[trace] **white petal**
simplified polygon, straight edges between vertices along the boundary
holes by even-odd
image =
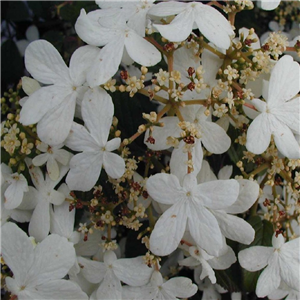
[[[54,85],[56,86],[51,86],[43,87],[39,89],[35,92],[29,96],[25,103],[24,103],[20,113],[20,122],[24,125],[29,125],[34,124],[41,120],[44,115],[56,106],[61,104],[64,100],[72,91],[64,86],[60,86]]]
[[[299,281],[300,283],[300,272],[299,274],[300,262],[299,252],[300,246],[300,238],[297,238],[286,243],[282,246],[279,253],[279,257],[280,273],[281,277],[288,286],[297,291],[300,292]]]
[[[221,169],[220,170],[218,174],[218,179],[224,180],[229,179],[230,179],[231,175],[232,175],[233,167],[234,166],[225,166]]]
[[[158,25],[154,24],[153,26],[159,31],[162,36],[170,41],[175,42],[180,42],[184,40],[191,34],[193,26],[194,20],[193,14],[192,14],[191,10],[185,10],[176,16],[172,22],[168,25]]]
[[[119,138],[113,138],[112,140],[108,141],[105,147],[106,151],[110,151],[109,152],[116,150],[120,147],[121,141],[121,139]]]
[[[265,267],[268,263],[268,261],[274,250],[272,247],[256,246],[254,246],[243,250],[239,252],[238,257],[239,262],[242,267],[247,270],[252,272],[260,270]]]
[[[65,145],[69,148],[75,151],[95,151],[99,149],[99,145],[97,143],[84,126],[81,125],[74,122],[73,123],[70,132],[67,139],[65,141]]]
[[[192,296],[197,292],[198,288],[189,278],[181,277],[174,277],[176,278],[172,278],[163,284],[162,287],[165,290],[170,294],[174,295],[175,297],[182,298],[188,298]]]
[[[230,36],[235,34],[234,33],[229,22],[221,13],[211,6],[205,5],[201,3],[197,3],[197,5],[194,13],[195,17],[195,21],[200,31],[206,38],[217,46],[223,49],[228,49],[231,43]]]
[[[226,152],[229,148],[231,144],[231,140],[223,128],[212,122],[204,121],[200,123],[201,129],[203,131],[203,135],[201,139],[203,144],[206,148],[209,151],[216,154],[220,154]]]
[[[191,202],[190,207],[188,218],[188,224],[191,235],[197,244],[203,249],[211,255],[217,256],[222,248],[223,246],[223,241],[221,232],[219,226],[215,217],[211,213],[211,212],[204,207]]]
[[[30,290],[30,298],[26,299],[40,299],[51,300],[55,299],[59,300],[63,299],[78,300],[88,300],[88,297],[81,289],[77,284],[69,280],[64,280],[53,280],[39,285]]]
[[[106,275],[97,291],[97,300],[111,300],[122,299],[122,288],[120,280],[112,273],[114,272],[107,272]]]
[[[98,22],[93,19],[97,19],[93,15],[97,16],[97,11],[92,12],[87,15],[84,9],[81,9],[80,15],[77,20],[75,24],[75,28],[76,32],[81,39],[85,42],[90,45],[97,46],[101,46],[105,45],[111,41],[114,36],[113,34],[114,30],[102,27],[100,27]]]
[[[161,2],[152,6],[148,12],[149,15],[159,16],[161,17],[173,15],[177,14],[185,10],[187,6],[186,3],[179,2],[173,1],[170,1],[166,2]]]
[[[26,48],[28,47],[29,43],[30,42],[24,39],[22,40],[20,40],[15,42],[20,54],[21,54],[22,58],[25,54]]]
[[[265,0],[261,0],[260,5],[263,10],[272,10],[276,8],[277,8],[280,3],[280,0],[271,0],[273,1]]]
[[[275,252],[271,258],[268,265],[265,270],[261,273],[257,282],[256,291],[257,296],[261,298],[266,296],[270,294],[272,292],[279,287],[281,279],[279,274],[279,270],[278,257],[277,253]]]
[[[117,154],[106,151],[104,151],[103,156],[103,165],[107,174],[111,177],[115,179],[122,177],[125,171],[125,162],[123,158]]]
[[[38,28],[34,25],[32,25],[28,27],[25,34],[28,41],[29,40],[31,42],[36,40],[39,39],[39,33]]]
[[[107,92],[100,88],[93,88],[95,89],[90,89],[85,93],[84,98],[82,102],[82,115],[86,126],[95,140],[98,141],[98,145],[102,146],[102,148],[106,144],[111,124],[114,111],[114,107],[112,102],[112,98],[107,93]]]
[[[217,178],[216,176],[211,169],[209,163],[205,160],[203,160],[202,163],[201,169],[197,176],[198,183],[202,183],[212,181],[217,180]]]
[[[32,161],[33,165],[39,167],[46,163],[48,159],[49,155],[48,153],[43,153],[33,158]]]
[[[218,257],[215,257],[209,260],[208,262],[213,269],[219,270],[223,270],[229,268],[232,264],[236,262],[236,260],[237,260],[234,252],[231,247],[228,246],[228,249],[226,253]]]
[[[288,55],[285,55],[277,62],[275,66],[272,70],[270,79],[268,97],[267,101],[268,101],[269,108],[274,108],[286,101],[291,99],[293,97],[299,92],[300,88],[299,73],[300,75],[300,67],[298,63],[294,61],[292,57]]]
[[[113,267],[113,271],[118,278],[125,283],[131,286],[142,286],[147,284],[150,280],[150,278],[153,272],[153,269],[147,266],[144,261],[142,256],[137,257],[133,258],[128,258],[120,259],[114,262]]]
[[[221,209],[229,206],[233,204],[236,200],[238,196],[239,190],[239,185],[237,181],[233,179],[227,180],[217,180],[209,182],[202,183],[195,187],[193,191],[193,196],[203,205],[209,208],[214,209]]]
[[[56,160],[63,165],[66,166],[69,162],[71,155],[69,152],[63,149],[60,149],[56,150],[53,154],[53,156],[55,159]]]
[[[65,202],[61,204],[63,205],[56,206],[55,205],[53,209],[51,209],[51,220],[50,233],[54,233],[67,238],[67,239],[70,238],[73,232],[74,227],[75,215],[75,209],[74,209],[70,211],[69,208],[69,202]]]
[[[66,182],[70,190],[89,191],[93,188],[100,175],[102,166],[103,158],[102,153],[92,152],[83,152],[85,153],[78,154],[73,157],[70,162],[70,170],[66,178]]]
[[[35,80],[29,77],[25,76],[23,76],[22,79],[22,88],[24,91],[28,96],[35,92],[37,90],[41,88],[40,84]]]
[[[42,242],[36,246],[35,251],[35,259],[33,264],[31,268],[28,273],[28,283],[32,285],[36,285],[48,282],[50,280],[59,279],[65,276],[69,270],[75,262],[75,251],[73,245],[65,238],[55,234],[52,234],[45,238]]]
[[[59,176],[59,167],[56,161],[53,157],[54,156],[50,155],[48,160],[47,163],[47,170],[48,174],[52,181],[53,180],[57,180]]]
[[[270,143],[271,135],[271,130],[269,122],[269,115],[271,114],[263,113],[262,113],[254,119],[252,123],[250,125],[247,132],[247,139],[246,146],[248,150],[255,154],[260,154],[264,152],[266,150]]]
[[[242,213],[248,210],[254,203],[257,199],[259,195],[259,186],[256,182],[244,179],[240,179],[236,181],[239,183],[239,193],[237,201],[233,203],[230,207],[224,208],[224,211],[230,213],[235,214]]]
[[[28,186],[27,181],[24,176],[21,174],[19,175],[20,179],[18,180],[14,180],[10,185],[5,191],[4,195],[5,199],[4,206],[7,209],[13,209],[18,207],[21,203],[23,198],[24,192],[28,191]]]
[[[30,236],[32,236],[39,242],[45,239],[47,236],[49,232],[50,228],[50,203],[42,199],[39,199],[39,201],[36,207],[33,212],[32,217],[30,221],[29,228],[29,232]]]
[[[276,117],[278,119],[283,123],[287,125],[290,128],[296,133],[300,134],[300,120],[299,116],[300,112],[299,113],[300,107],[300,97],[298,97],[290,101],[284,103],[273,109],[272,110],[272,115],[273,113]]]
[[[158,220],[151,234],[150,239],[150,248],[153,253],[160,256],[164,256],[169,254],[175,250],[178,246],[183,235],[186,227],[187,215],[186,206],[183,201],[179,201],[163,213],[163,214]]]
[[[37,126],[37,133],[40,139],[44,142],[51,145],[57,145],[65,141],[71,129],[75,111],[77,93],[74,92],[66,97],[62,103],[54,108],[50,111],[40,120]]]
[[[280,152],[285,156],[291,159],[296,159],[300,158],[300,147],[293,133],[290,128],[284,124],[278,121],[278,123],[276,123],[276,132],[273,132],[274,136],[274,140],[277,147]]]
[[[26,68],[31,75],[37,80],[45,84],[66,84],[70,83],[69,71],[66,65],[61,56],[54,46],[50,43],[45,40],[39,40],[31,43],[27,48],[25,54],[25,64]]]
[[[85,279],[86,278],[89,282],[94,283],[100,283],[104,277],[107,269],[105,265],[101,262],[95,261],[81,257],[77,257],[79,265],[83,267],[81,267],[81,272]]]
[[[181,197],[185,195],[185,194],[180,185],[178,178],[174,175],[170,174],[166,174],[160,173],[150,177],[147,181],[147,190],[151,197],[155,200],[161,203],[166,204],[173,204],[179,201]]]
[[[129,56],[136,62],[141,65],[146,66],[153,66],[160,62],[161,58],[161,54],[151,43],[147,41],[143,38],[135,33],[135,32],[131,30],[126,34],[125,41],[125,46]]]
[[[88,71],[92,64],[95,60],[100,51],[99,48],[93,46],[87,45],[76,49],[72,56],[70,60],[70,76],[72,80],[72,82],[75,86],[79,86],[83,84],[86,80],[87,71]]]
[[[87,81],[90,87],[95,87],[98,85],[106,83],[109,79],[115,75],[118,70],[120,63],[122,58],[125,40],[125,36],[119,36],[110,42],[105,46],[101,50],[93,64],[87,75]]]
[[[217,219],[220,226],[221,230],[225,237],[226,237],[232,240],[237,241],[244,244],[249,244],[254,240],[255,232],[251,225],[241,218],[228,214],[222,211],[213,211],[213,213]]]
[[[29,172],[31,177],[31,179],[34,185],[38,190],[43,189],[41,188],[45,186],[44,177],[44,176],[40,168],[38,167],[34,167],[34,165],[32,163],[31,159],[27,158],[25,160],[26,164],[28,167]]]
[[[49,202],[55,205],[61,205],[65,200],[65,195],[62,193],[55,190],[52,190],[49,197]]]
[[[28,271],[34,260],[33,246],[30,240],[24,231],[19,228],[16,224],[9,222],[2,226],[1,230],[2,234],[2,245],[1,249],[3,258],[13,273],[16,281],[20,284],[24,284],[26,277]]]

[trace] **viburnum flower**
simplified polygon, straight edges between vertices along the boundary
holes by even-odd
[[[257,282],[256,293],[258,297],[264,297],[276,290],[279,286],[282,280],[291,288],[299,292],[300,292],[299,281],[300,283],[300,275],[299,271],[300,267],[300,258],[299,254],[300,248],[300,238],[295,239],[285,243],[284,237],[280,234],[277,238],[274,233],[272,240],[272,247],[254,246],[246,249],[239,252],[238,257],[240,263],[242,267],[249,271],[254,272],[266,267],[259,277]]]
[[[128,17],[127,25],[142,37],[146,36],[145,35],[145,30],[147,23],[147,16],[148,10],[152,7],[154,0],[148,0],[128,1],[115,2],[103,0],[96,0],[96,2],[101,9],[115,8],[114,9],[118,8],[122,9],[122,14],[127,13]]]
[[[165,282],[160,272],[155,270],[152,274],[151,278],[150,283],[144,286],[140,287],[127,287],[123,288],[123,299],[135,299],[137,300],[142,299],[149,300],[156,299],[175,300],[179,298],[188,298],[192,296],[196,293],[198,288],[189,278],[183,277],[174,277]]]
[[[211,116],[207,116],[205,113],[206,108],[204,106],[188,105],[180,110],[184,120],[192,123],[199,134],[200,138],[195,138],[194,147],[191,149],[195,176],[200,170],[203,158],[202,143],[208,151],[217,154],[223,153],[227,151],[231,144],[231,140],[222,127],[211,121]],[[169,136],[180,137],[181,128],[177,125],[179,121],[177,117],[165,117],[160,120],[165,125],[162,127],[156,127],[154,130],[152,135],[155,140],[155,144],[146,143],[149,148],[153,150],[164,150],[170,147],[167,143],[167,139]],[[178,146],[178,147],[173,150],[170,162],[171,173],[182,179],[187,171],[187,165],[188,155],[184,151],[185,142],[181,141]],[[145,136],[145,142],[147,139],[147,133]]]
[[[183,236],[188,224],[188,228],[192,237],[199,247],[203,249],[211,255],[218,256],[220,252],[225,246],[225,240],[222,234],[217,220],[213,214],[212,211],[230,206],[237,200],[239,189],[238,183],[234,180],[215,181],[204,183],[197,185],[197,181],[195,175],[191,174],[187,174],[184,178],[182,187],[177,177],[171,174],[157,174],[147,179],[147,191],[153,199],[160,203],[171,205],[162,215],[158,220],[150,237],[150,249],[154,254],[162,256],[167,255],[174,251],[178,246]]]
[[[195,23],[196,23],[197,27],[204,36],[218,47],[225,49],[229,48],[231,41],[229,37],[235,35],[230,24],[226,18],[218,11],[210,6],[197,2],[184,3],[182,2],[170,1],[168,2],[162,2],[151,7],[148,14],[153,16],[164,17],[173,15],[177,15],[171,23],[167,25],[154,24],[153,26],[157,29],[164,38],[174,42],[180,42],[186,39],[191,33]]]
[[[22,231],[16,224],[8,222],[2,228],[2,255],[5,262],[13,273],[14,277],[6,277],[6,284],[8,289],[12,294],[17,296],[19,300],[34,299],[88,299],[87,295],[83,293],[78,285],[70,281],[62,279],[75,262],[75,251],[71,244],[64,238],[54,234],[50,235],[34,248],[33,244],[24,231]]]
[[[70,164],[70,170],[67,176],[66,181],[71,190],[87,191],[92,189],[95,185],[100,175],[101,171],[103,165],[108,175],[114,178],[120,178],[125,171],[125,162],[120,156],[111,152],[119,148],[121,141],[120,137],[107,141],[113,117],[114,109],[111,97],[101,88],[94,88],[85,93],[82,103],[82,116],[85,123],[85,127],[74,122],[69,136],[65,142],[66,146],[75,151],[84,151],[72,157]]]
[[[273,10],[278,7],[281,1],[282,0],[260,0],[259,3],[259,7],[261,7],[261,9],[269,11],[269,10]]]
[[[300,97],[296,95],[300,89],[300,80],[299,82],[300,67],[298,63],[293,61],[292,56],[286,55],[281,58],[276,64],[271,73],[268,91],[263,95],[267,102],[255,98],[251,102],[260,113],[253,121],[250,125],[247,134],[247,141],[246,146],[249,151],[256,154],[261,154],[266,150],[270,143],[271,135],[273,135],[275,143],[279,151],[285,156],[291,159],[295,159],[300,158],[300,147],[293,133],[300,134],[300,120],[299,116],[300,102]]]
[[[34,237],[37,241],[41,241],[46,238],[49,232],[50,228],[50,207],[52,204],[57,205],[61,205],[65,200],[65,195],[62,193],[54,189],[57,184],[58,184],[68,171],[68,168],[63,166],[60,172],[60,175],[58,179],[54,181],[50,179],[49,175],[47,173],[45,178],[40,168],[32,166],[32,161],[28,158],[25,159],[26,163],[28,167],[31,179],[35,187],[28,192],[28,196],[37,201],[37,204],[33,212],[29,225],[29,234]]]
[[[25,192],[28,192],[29,190],[27,181],[23,174],[15,173],[11,173],[13,172],[10,167],[2,163],[1,166],[1,189],[5,189],[4,196],[4,207],[9,210],[17,208],[21,203]],[[6,187],[3,187],[5,183]]]
[[[134,61],[143,66],[152,66],[157,64],[161,59],[161,54],[155,47],[138,34],[126,24],[127,19],[132,13],[130,12],[128,17],[128,12],[118,9],[107,9],[97,10],[87,14],[83,8],[79,17],[75,25],[76,32],[81,39],[87,43],[94,46],[104,46],[97,57],[93,62],[93,65],[89,71],[87,77],[87,81],[91,87],[103,84],[116,74],[122,59],[125,63]]]
[[[142,257],[138,257],[125,259],[118,259],[115,253],[111,250],[104,253],[104,263],[86,259],[78,256],[78,263],[83,266],[82,270],[82,274],[90,283],[100,283],[99,287],[91,297],[91,299],[122,299],[122,288],[121,281],[131,286],[141,286],[146,284],[149,282],[153,269],[144,264]]]
[[[228,247],[226,253],[218,257],[215,257],[207,254],[204,250],[196,246],[192,246],[188,248],[190,256],[182,260],[178,263],[183,266],[194,267],[199,266],[201,269],[200,276],[200,280],[202,280],[207,276],[214,285],[216,283],[216,279],[215,274],[213,269],[219,270],[223,270],[228,268],[236,261],[236,257],[234,252],[233,252],[232,248]]]
[[[41,166],[46,163],[47,172],[51,180],[56,180],[59,176],[60,172],[59,163],[62,165],[66,166],[69,162],[71,155],[67,150],[61,149],[63,147],[63,143],[56,146],[51,146],[41,142],[41,144],[37,145],[37,149],[44,153],[41,154],[34,157],[32,161],[33,165],[37,166]]]
[[[25,55],[25,64],[28,71],[37,81],[49,86],[44,86],[32,93],[24,103],[20,113],[20,122],[24,125],[28,125],[37,123],[37,133],[40,139],[44,142],[51,145],[57,145],[63,142],[68,136],[73,120],[75,111],[76,101],[82,98],[83,93],[88,89],[82,86],[86,80],[86,73],[99,51],[97,47],[87,46],[78,48],[73,54],[70,61],[70,67],[68,68],[59,53],[52,44],[44,40],[33,41],[27,48]]]

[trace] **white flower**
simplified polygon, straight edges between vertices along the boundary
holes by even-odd
[[[69,136],[65,143],[70,149],[83,152],[72,157],[70,164],[70,170],[67,176],[66,181],[71,190],[76,190],[87,191],[92,189],[95,185],[100,175],[101,171],[103,165],[108,175],[114,178],[120,178],[125,171],[125,162],[120,156],[111,152],[119,148],[121,140],[117,138],[107,141],[112,121],[114,107],[110,96],[102,88],[96,88],[88,90],[85,95],[82,104],[82,115],[85,123],[85,127],[74,122]]]
[[[6,277],[6,285],[13,295],[17,296],[19,300],[34,299],[88,299],[87,295],[80,290],[79,286],[67,280],[62,279],[67,273],[75,261],[75,252],[73,247],[66,239],[54,234],[49,236],[34,248],[32,242],[22,230],[12,223],[6,223],[2,229],[2,255],[6,263],[14,274],[14,278]]]
[[[222,256],[216,257],[209,255],[202,249],[198,247],[192,246],[189,249],[189,253],[191,256],[179,262],[180,265],[191,267],[199,266],[201,268],[200,279],[201,280],[208,276],[208,277],[214,285],[216,282],[215,274],[213,269],[219,270],[223,270],[229,268],[236,260],[235,254],[229,246],[227,250]]]
[[[95,291],[96,297],[95,299],[122,299],[122,288],[121,281],[131,286],[141,286],[148,283],[153,270],[144,264],[142,257],[139,257],[127,259],[117,259],[116,254],[112,251],[107,251],[104,255],[104,263],[86,259],[78,256],[78,263],[83,266],[81,271],[83,276],[91,283],[100,283],[99,288]]]
[[[293,159],[300,158],[300,150],[299,145],[293,133],[300,134],[300,120],[299,116],[300,102],[300,97],[295,97],[299,91],[299,76],[300,68],[298,63],[294,62],[291,56],[286,55],[279,60],[272,71],[268,89],[267,95],[264,95],[266,102],[259,99],[253,99],[252,103],[260,113],[251,123],[247,133],[247,141],[246,146],[248,150],[255,154],[259,154],[265,151],[269,145],[272,134],[276,145],[281,153],[287,157]]]
[[[151,197],[158,202],[169,205],[171,205],[158,220],[150,237],[150,249],[154,254],[162,256],[167,255],[174,251],[178,246],[186,230],[187,224],[191,235],[199,247],[203,249],[211,255],[218,256],[220,252],[224,247],[225,242],[216,218],[211,212],[217,209],[221,209],[229,206],[236,201],[239,191],[238,183],[234,180],[214,181],[197,185],[196,177],[192,174],[187,174],[184,178],[182,187],[178,179],[175,175],[165,174],[156,174],[148,179],[147,184],[147,190]]]
[[[153,26],[160,32],[162,36],[171,41],[176,42],[180,42],[186,39],[191,34],[195,22],[196,25],[204,36],[218,47],[225,49],[229,48],[231,41],[230,36],[234,34],[230,24],[222,14],[210,6],[195,2],[187,3],[172,1],[156,4],[149,10],[148,14],[160,17],[175,15],[177,15],[169,25],[162,25],[154,24]]]
[[[29,228],[29,234],[34,237],[37,241],[41,241],[46,238],[49,232],[50,228],[50,207],[52,204],[57,205],[61,205],[65,200],[65,196],[63,193],[59,192],[54,189],[57,184],[58,184],[68,171],[68,167],[62,167],[59,178],[53,182],[47,174],[45,179],[44,176],[40,168],[33,166],[30,159],[26,158],[26,161],[32,181],[36,189],[33,188],[28,191],[28,196],[37,201],[37,204],[34,210],[30,221]]]
[[[79,17],[75,25],[76,32],[82,40],[91,45],[96,46],[104,46],[97,57],[93,62],[93,64],[87,75],[87,81],[91,87],[103,84],[117,73],[124,52],[127,62],[132,60],[143,66],[152,66],[158,63],[161,59],[161,54],[154,46],[144,39],[128,26],[126,24],[126,18],[127,14],[123,11],[119,9],[107,9],[97,10],[87,14],[83,8]]]
[[[269,10],[273,10],[278,7],[281,1],[282,0],[260,0],[259,5],[259,6],[261,9],[269,11]]]
[[[123,288],[123,299],[134,299],[138,300],[140,299],[149,300],[156,299],[175,300],[179,298],[188,298],[194,295],[197,291],[197,287],[189,278],[181,277],[174,277],[165,282],[160,272],[154,270],[149,284],[142,287],[129,287]]]
[[[81,47],[74,52],[70,61],[70,67],[68,68],[57,50],[48,42],[44,40],[39,40],[31,43],[26,50],[25,57],[25,64],[28,71],[35,79],[44,84],[48,85],[41,88],[32,93],[23,105],[20,115],[20,122],[24,125],[28,125],[37,123],[37,132],[40,139],[44,142],[51,145],[57,145],[63,142],[69,133],[72,123],[74,117],[76,101],[80,99],[87,88],[82,86],[86,80],[86,72],[99,51],[96,47],[87,46]]]
[[[248,248],[239,252],[238,257],[240,263],[242,267],[249,271],[254,272],[266,267],[259,277],[256,288],[256,293],[258,297],[264,297],[268,295],[278,288],[282,279],[290,288],[300,292],[299,282],[300,278],[299,267],[300,269],[300,258],[299,254],[300,238],[295,239],[285,243],[284,238],[281,234],[276,238],[274,233],[272,241],[273,247],[256,246]]]
[[[21,55],[23,57],[25,53],[25,51],[29,44],[34,41],[39,39],[39,33],[38,28],[34,25],[32,25],[28,27],[25,33],[26,39],[18,40],[16,43],[16,44]]]
[[[58,163],[62,164],[62,165],[66,166],[69,162],[71,155],[67,150],[61,149],[59,149],[63,147],[63,143],[56,146],[51,146],[46,144],[42,142],[42,143],[37,146],[37,149],[44,153],[41,154],[35,157],[32,161],[33,165],[37,166],[41,166],[46,163],[47,171],[51,180],[56,180],[59,176],[60,172]]]
[[[128,17],[127,25],[137,33],[144,38],[145,34],[145,28],[147,24],[147,14],[149,10],[153,4],[154,0],[150,0],[126,1],[116,2],[104,0],[96,0],[96,2],[101,9],[107,9],[111,8],[115,9],[118,8],[122,8],[122,14],[127,13]]]
[[[17,208],[21,203],[25,192],[28,192],[28,184],[26,179],[23,174],[16,173],[12,173],[12,169],[3,163],[1,165],[1,188],[4,189],[4,188],[3,184],[7,185],[6,186],[4,194],[4,207],[9,210]]]

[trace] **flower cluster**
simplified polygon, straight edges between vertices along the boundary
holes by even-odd
[[[68,66],[54,46],[45,40],[31,42],[25,53],[25,65],[32,78],[22,77],[22,87],[27,96],[20,99],[20,88],[9,91],[1,101],[6,118],[2,123],[1,142],[4,158],[1,167],[2,276],[4,289],[11,293],[11,299],[167,299],[188,298],[198,293],[205,299],[220,299],[220,293],[231,292],[238,298],[249,292],[268,299],[299,298],[300,194],[300,66],[288,52],[299,53],[297,46],[289,46],[288,39],[280,33],[271,33],[261,46],[254,29],[235,28],[235,14],[254,7],[252,1],[230,1],[224,5],[216,1],[206,3],[179,1],[96,1],[100,9],[88,13],[82,9],[75,25],[76,34],[88,45],[77,48],[71,57]],[[278,6],[280,1],[260,1],[261,8],[269,10]],[[27,233],[16,225],[24,222],[29,223]],[[242,274],[242,281],[231,275],[237,270]],[[140,248],[133,254],[129,253],[132,248]],[[264,269],[261,274],[252,273]]]

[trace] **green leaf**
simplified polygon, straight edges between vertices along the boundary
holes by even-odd
[[[23,61],[16,45],[13,41],[9,39],[2,44],[1,51],[1,55],[2,67],[1,72],[2,78],[1,80],[7,84],[16,83],[17,83],[23,74]]]
[[[60,17],[64,20],[69,21],[74,25],[76,21],[80,14],[80,10],[84,8],[87,13],[92,10],[97,10],[95,9],[99,8],[95,3],[88,1],[75,1],[77,2],[70,3],[64,6],[60,9]]]
[[[238,284],[240,279],[239,272],[239,268],[237,263],[234,263],[229,269],[223,270],[215,270],[216,280],[217,278],[217,283],[227,290],[231,293],[234,292],[238,292],[241,290]]]
[[[255,229],[255,238],[253,242],[248,246],[240,245],[240,251],[246,248],[254,246],[271,246],[272,242],[273,228],[271,223],[265,220],[261,220],[260,216],[252,216],[246,221]],[[250,272],[242,268],[242,282],[243,288],[245,292],[254,292],[255,290],[257,281],[259,276],[262,271]]]
[[[10,20],[16,22],[24,21],[29,19],[30,18],[29,14],[28,9],[26,6],[25,2],[21,1],[10,1],[6,16],[6,20]]]

